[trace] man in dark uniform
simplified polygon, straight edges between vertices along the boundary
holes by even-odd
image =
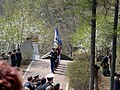
[[[54,73],[56,72],[54,72],[55,68],[55,61],[57,58],[57,52],[55,52],[55,48],[52,48],[52,50],[50,54],[51,55],[50,59],[51,67],[51,72]]]
[[[58,53],[56,49],[55,48],[54,53],[55,65],[54,69],[55,71],[58,65]]]
[[[16,66],[16,50],[13,50],[12,54],[11,55],[11,66],[14,67]]]
[[[47,90],[45,89],[49,86],[53,86],[52,83],[53,83],[53,79],[55,75],[52,73],[50,75],[49,73],[46,77],[48,81],[48,82],[46,83],[42,86],[42,90]]]
[[[19,67],[20,68],[22,57],[20,50],[21,49],[17,49],[16,55],[17,61],[17,67]]]
[[[37,90],[42,90],[42,86],[46,83],[46,78],[43,77],[41,80],[41,84],[35,89]]]

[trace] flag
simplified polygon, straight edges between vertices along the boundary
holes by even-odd
[[[59,35],[58,30],[58,28],[55,28],[55,32],[54,41],[54,47],[56,48],[62,46],[62,42]]]
[[[60,64],[61,55],[62,49],[62,42],[59,35],[58,30],[58,28],[55,28],[54,43],[54,49],[55,47],[57,51],[58,49],[58,63]]]

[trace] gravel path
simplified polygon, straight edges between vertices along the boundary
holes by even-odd
[[[50,62],[49,61],[51,60],[47,59],[39,59],[41,60],[36,60],[33,62],[32,62],[31,66],[27,72],[24,78],[25,82],[24,80],[25,83],[27,77],[30,75],[35,76],[35,75],[39,75],[41,79],[43,76],[44,78],[47,74],[51,73],[50,68]],[[55,76],[54,81],[55,83],[59,82],[61,86],[62,89],[65,90],[66,90],[66,88],[68,84],[68,82],[66,76],[66,72],[67,64],[72,61],[65,60],[61,60],[61,63],[58,68],[56,72],[55,70]]]

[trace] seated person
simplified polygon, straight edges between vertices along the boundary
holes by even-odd
[[[4,62],[0,62],[0,90],[23,90],[22,81],[22,76],[21,72],[17,69],[13,67],[12,67],[6,63]]]
[[[33,82],[31,81],[33,81],[33,77],[31,76],[30,75],[27,79],[27,81],[24,85],[24,87],[27,87],[31,90],[35,90],[35,86]]]
[[[56,83],[54,86],[54,90],[62,90],[64,89],[60,89],[60,83]]]
[[[32,82],[35,84],[35,88],[37,88],[41,83],[39,77],[39,75],[35,75],[37,76],[34,76],[34,78]]]
[[[42,90],[42,86],[46,83],[46,78],[43,77],[41,80],[41,84],[35,89],[37,90]]]
[[[47,90],[45,89],[49,86],[54,86],[52,85],[53,83],[53,79],[55,75],[52,73],[48,74],[46,77],[48,82],[46,83],[42,86],[42,90]]]
[[[54,90],[59,90],[60,86],[60,84],[58,83],[54,85]]]

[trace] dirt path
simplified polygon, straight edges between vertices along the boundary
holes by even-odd
[[[99,90],[109,90],[110,81],[110,77],[106,77],[101,74],[100,77]]]
[[[43,76],[44,78],[47,74],[51,73],[50,70],[50,62],[49,61],[51,60],[47,59],[39,59],[41,60],[36,60],[33,62],[32,62],[31,66],[25,76],[24,79],[26,81],[27,76],[32,75],[32,76],[39,75],[41,79]],[[63,90],[66,90],[67,84],[68,82],[66,76],[66,72],[67,64],[72,61],[62,60],[61,63],[58,68],[56,72],[55,70],[55,75],[54,82],[57,82],[55,83],[59,82],[61,84],[61,88],[63,88]]]
[[[101,78],[99,85],[99,90],[109,90],[110,86],[110,77],[106,77],[102,75],[102,72],[100,75],[100,80]],[[118,63],[116,63],[116,71],[119,75],[120,73],[120,64]]]

